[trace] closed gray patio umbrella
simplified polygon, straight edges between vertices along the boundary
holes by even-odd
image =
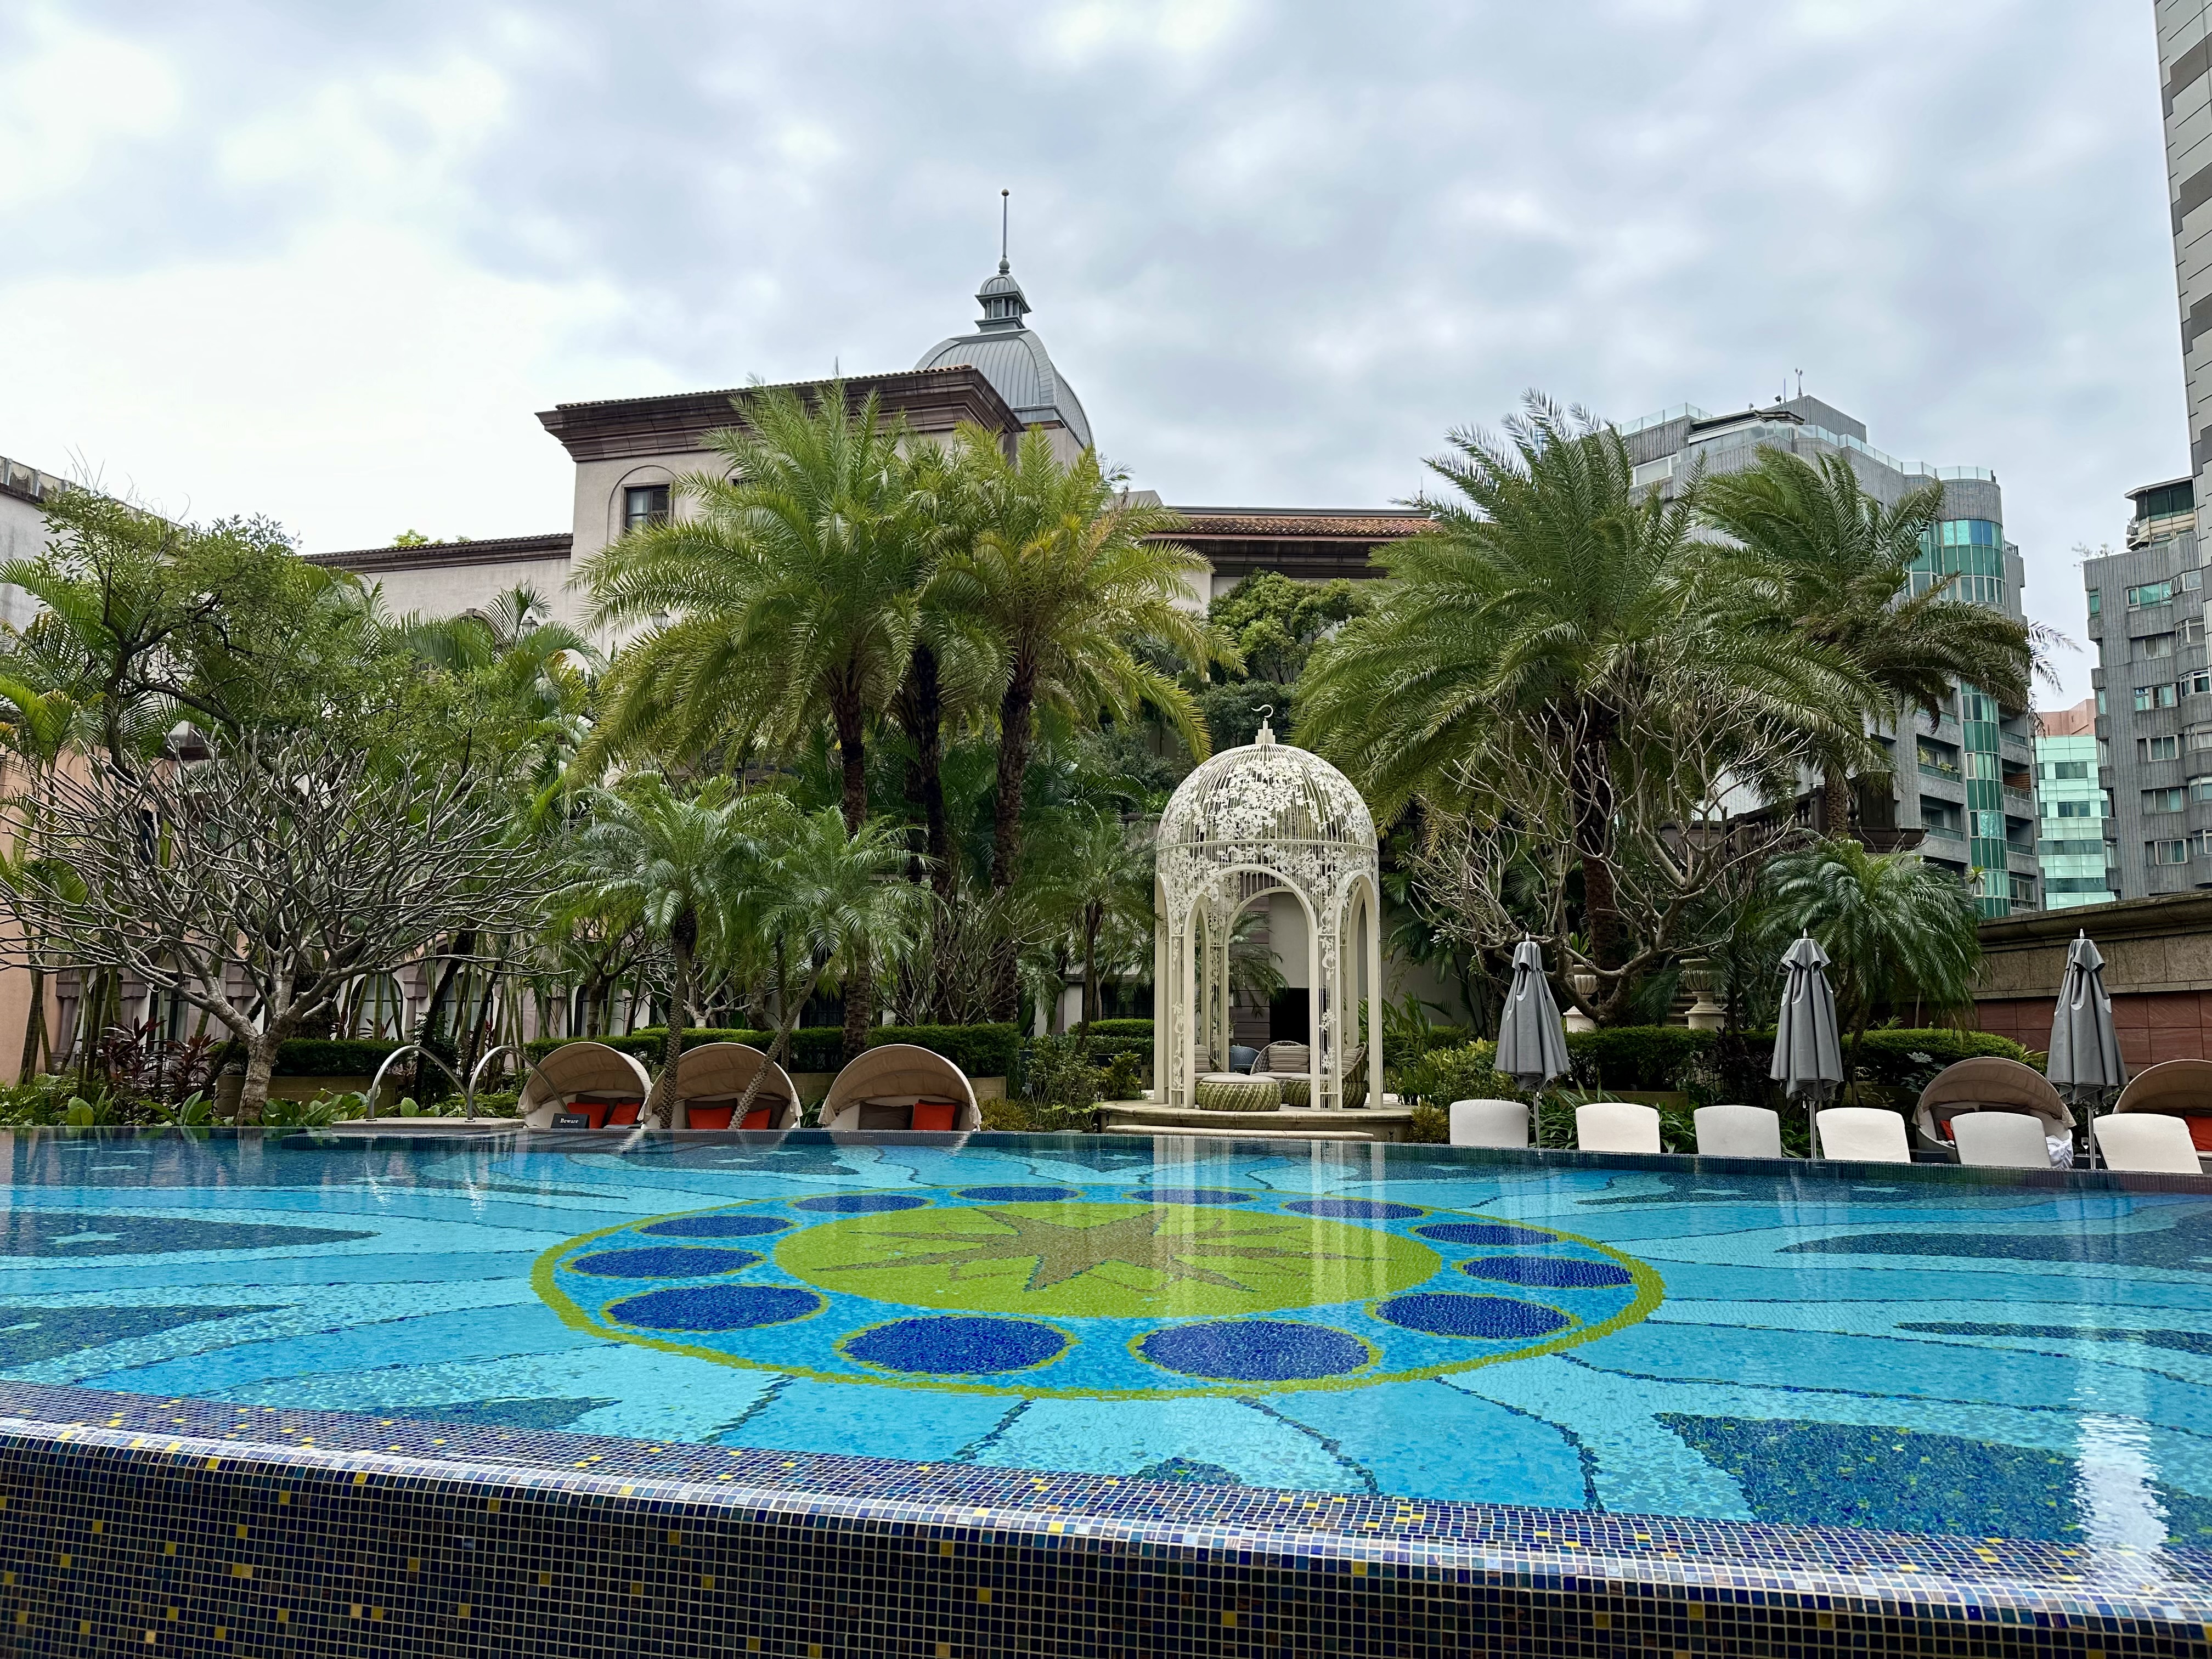
[[[2101,979],[2103,957],[2084,931],[2070,945],[2054,1017],[2046,1067],[2046,1079],[2072,1103],[2084,1109],[2089,1168],[2095,1165],[2094,1109],[2100,1096],[2123,1087],[2127,1080],[2115,1032],[2111,1000]]]
[[[1494,1066],[1533,1093],[1570,1069],[1563,1020],[1545,973],[1540,948],[1533,939],[1523,939],[1514,952],[1512,978],[1503,1006]]]
[[[1781,963],[1785,977],[1770,1077],[1783,1085],[1786,1097],[1803,1100],[1808,1106],[1809,1145],[1818,1157],[1817,1113],[1820,1103],[1832,1097],[1844,1076],[1834,995],[1825,972],[1829,958],[1808,933],[1792,945]]]

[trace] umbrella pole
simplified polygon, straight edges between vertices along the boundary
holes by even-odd
[[[1817,1160],[1820,1155],[1817,1127],[1818,1103],[1815,1097],[1808,1097],[1805,1103],[1808,1116],[1808,1160]]]

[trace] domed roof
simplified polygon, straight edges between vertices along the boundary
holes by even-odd
[[[1234,842],[1302,842],[1373,849],[1377,842],[1371,814],[1358,792],[1338,769],[1311,751],[1277,742],[1270,726],[1263,723],[1253,744],[1222,750],[1196,768],[1175,791],[1160,821],[1156,840],[1162,849]]]
[[[979,369],[1024,424],[1063,425],[1083,447],[1091,447],[1093,441],[1086,415],[1076,394],[1058,373],[1040,336],[1026,328],[1022,318],[1031,308],[1003,257],[997,270],[976,292],[985,313],[974,333],[946,338],[923,355],[915,368],[922,370],[965,365]]]

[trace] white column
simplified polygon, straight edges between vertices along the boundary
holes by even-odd
[[[1379,884],[1370,877],[1363,885],[1363,904],[1366,921],[1364,942],[1366,953],[1369,1036],[1367,1056],[1368,1081],[1367,1106],[1378,1109],[1382,1105],[1383,1047],[1382,1042],[1382,1007],[1384,1000],[1380,933]]]

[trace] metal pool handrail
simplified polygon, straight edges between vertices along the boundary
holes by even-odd
[[[419,1043],[409,1043],[393,1050],[379,1066],[364,1099],[364,1122],[377,1120],[377,1103],[384,1077],[394,1063],[405,1055],[411,1054],[428,1059],[447,1076],[455,1085],[462,1090],[468,1117],[474,1118],[472,1085],[465,1082],[435,1054]]]
[[[517,1059],[526,1060],[528,1057],[519,1046],[512,1043],[504,1043],[495,1046],[480,1057],[471,1071],[465,1092],[465,1106],[468,1120],[475,1119],[474,1096],[488,1064],[501,1054],[511,1054]]]

